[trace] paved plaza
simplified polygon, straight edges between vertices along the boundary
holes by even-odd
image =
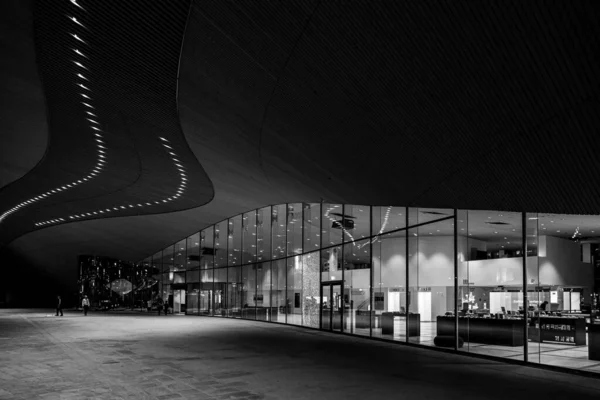
[[[242,320],[184,316],[159,316],[141,313],[92,313],[85,318],[80,312],[65,312],[64,317],[55,317],[51,310],[0,310],[0,399],[325,399],[483,399],[513,399],[589,399],[600,398],[600,380],[399,345],[287,326]]]

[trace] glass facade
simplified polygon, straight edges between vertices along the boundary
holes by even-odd
[[[443,347],[460,352],[600,372],[600,322],[597,318],[600,275],[600,246],[594,242],[595,231],[600,232],[600,216],[556,215],[477,210],[436,209],[392,206],[373,206],[318,203],[289,203],[260,208],[229,218],[190,236],[137,263],[141,276],[133,271],[134,286],[151,300],[161,295],[174,312],[268,321],[433,347]]]

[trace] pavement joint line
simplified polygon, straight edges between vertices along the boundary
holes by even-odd
[[[55,337],[37,322],[33,322],[23,315],[21,313],[19,316],[31,325],[49,339],[54,345],[58,345],[62,347],[65,354],[79,365],[90,372],[97,372],[99,368],[96,362],[92,358],[88,356],[84,353]],[[88,365],[82,364],[82,358],[86,360]],[[74,352],[77,356],[75,358],[73,355]]]

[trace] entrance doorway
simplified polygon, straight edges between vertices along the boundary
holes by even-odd
[[[321,284],[321,302],[320,300],[321,308],[321,329],[332,331],[342,331],[343,302],[342,287],[342,281],[332,281]]]
[[[178,290],[173,290],[173,314],[184,314],[186,310],[186,290],[182,290],[180,289]]]

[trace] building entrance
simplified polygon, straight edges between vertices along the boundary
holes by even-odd
[[[184,314],[186,310],[186,290],[173,290],[173,314]]]
[[[320,312],[321,314],[321,329],[341,332],[343,311],[342,286],[342,281],[332,281],[321,284],[320,302],[321,308]]]

